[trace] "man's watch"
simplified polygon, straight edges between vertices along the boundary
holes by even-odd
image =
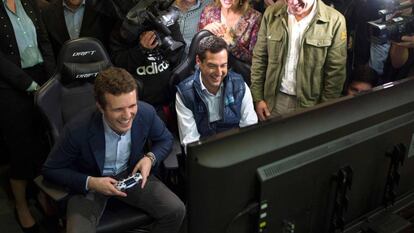
[[[151,152],[147,152],[144,156],[150,159],[152,163],[152,166],[154,166],[156,161],[156,159],[155,155]]]

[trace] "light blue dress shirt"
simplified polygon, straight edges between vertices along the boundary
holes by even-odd
[[[124,135],[120,135],[113,131],[107,123],[104,117],[102,117],[103,119],[105,138],[105,159],[103,172],[103,176],[113,176],[118,174],[126,170],[131,151],[131,130],[128,130]]]
[[[67,4],[66,4],[64,0],[63,3],[64,15],[67,28],[70,38],[73,39],[79,38],[79,36],[82,24],[85,8],[85,0],[84,0],[78,8],[73,10],[74,9],[69,8]]]
[[[15,35],[16,40],[18,47],[20,58],[22,68],[27,68],[32,67],[38,64],[43,63],[43,59],[37,43],[37,35],[35,27],[32,21],[25,11],[22,5],[20,0],[15,0],[16,9],[15,13],[9,9],[5,0],[3,0],[3,3],[10,20],[12,24]]]

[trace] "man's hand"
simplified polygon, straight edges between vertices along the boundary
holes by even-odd
[[[133,175],[139,171],[141,172],[142,178],[141,188],[144,188],[145,184],[146,184],[147,178],[149,175],[152,167],[152,163],[151,159],[145,156],[137,163],[132,172],[132,176]]]
[[[255,109],[259,119],[261,121],[267,120],[270,116],[271,115],[269,110],[267,106],[267,104],[263,99],[255,104]]]
[[[414,48],[414,35],[412,36],[402,36],[401,41],[402,42],[392,42],[396,45],[407,48]]]
[[[117,182],[118,181],[110,177],[90,177],[88,181],[88,189],[91,190],[101,193],[108,196],[117,196],[126,197],[127,195],[126,193],[122,192],[115,188],[115,186]]]
[[[146,31],[140,34],[140,43],[143,48],[150,49],[150,50],[155,48],[158,44],[158,43],[156,39],[156,35],[154,31]]]

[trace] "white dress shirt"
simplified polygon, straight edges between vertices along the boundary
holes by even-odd
[[[306,16],[299,21],[296,20],[295,16],[288,11],[288,27],[289,41],[288,50],[285,67],[284,74],[282,78],[280,90],[282,92],[289,95],[296,95],[296,69],[300,53],[301,46],[304,34],[308,27],[311,21],[316,14],[316,7],[317,1],[315,0],[314,1],[311,12]]]
[[[186,145],[194,141],[198,141],[200,137],[192,111],[185,106],[178,92],[177,91],[176,98],[176,108],[178,125],[179,129],[179,133],[181,144],[186,147]],[[241,106],[241,118],[239,123],[239,127],[243,127],[257,123],[258,119],[254,109],[253,102],[251,94],[249,87],[245,83],[245,94],[244,94]],[[209,92],[204,85],[201,79],[201,74],[200,79],[201,87],[204,97],[207,101],[209,113],[209,122],[213,122],[221,119],[220,107],[222,103],[221,97],[222,95],[223,83],[219,90],[216,95]]]

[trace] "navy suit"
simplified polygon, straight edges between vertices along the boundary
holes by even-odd
[[[106,196],[98,192],[87,192],[86,187],[87,176],[101,177],[105,161],[105,137],[102,114],[95,108],[86,110],[66,125],[58,142],[56,143],[42,169],[43,174],[46,179],[69,188],[74,195],[69,199],[67,207],[67,233],[84,232],[94,232],[105,208],[106,202],[110,196]],[[151,233],[173,233],[178,231],[185,215],[185,207],[181,200],[154,176],[149,176],[146,184],[143,190],[138,184],[126,190],[127,197],[116,197],[120,200],[132,206],[143,210],[155,219]],[[158,163],[166,157],[172,148],[173,138],[171,134],[157,115],[154,108],[145,102],[138,102],[138,111],[132,124],[131,133],[131,152],[128,163],[128,172],[129,174],[144,154],[144,149],[147,140],[151,140],[151,150],[154,154]]]
[[[66,125],[61,137],[52,150],[48,158],[43,167],[42,173],[46,179],[69,188],[71,192],[78,193],[86,193],[85,187],[87,176],[93,176],[98,177],[102,176],[105,157],[105,140],[104,129],[102,119],[102,115],[97,109],[89,109],[71,121]],[[164,124],[157,116],[155,111],[152,106],[144,102],[139,102],[137,115],[135,117],[131,130],[131,153],[128,165],[130,172],[144,154],[144,148],[147,140],[151,140],[151,151],[156,157],[157,162],[162,161],[168,154],[172,148],[173,138],[171,134],[167,129]]]
[[[111,4],[104,4],[109,1],[102,0],[96,1],[86,0],[85,5],[85,9],[81,26],[79,37],[94,37],[102,42],[106,49],[108,49],[109,37],[114,26],[118,19],[115,10]],[[66,41],[70,39],[65,20],[63,4],[63,0],[56,0],[43,9],[41,13],[52,45],[53,51],[56,57],[58,56],[61,48]],[[99,9],[105,6],[105,9]]]

